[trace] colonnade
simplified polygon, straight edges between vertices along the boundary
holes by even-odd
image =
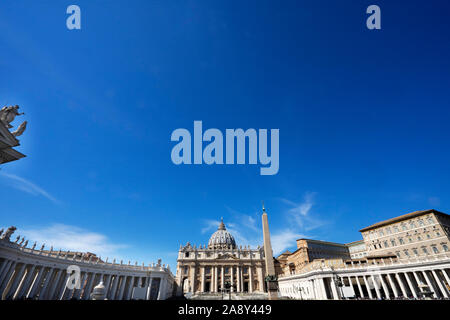
[[[189,267],[189,274],[187,278],[190,283],[189,291],[197,293],[207,293],[205,292],[216,293],[221,292],[221,289],[225,289],[225,282],[229,282],[231,285],[230,291],[238,293],[247,292],[264,292],[263,268],[260,266],[241,264],[231,264],[229,265],[203,265],[197,266],[193,265]],[[200,276],[201,277],[196,278],[198,271]]]
[[[159,263],[147,266],[127,265],[120,263],[108,263],[97,259],[93,261],[57,252],[30,249],[5,239],[0,239],[0,299],[27,299],[50,300],[89,299],[94,287],[102,282],[105,288],[107,299],[114,300],[142,299],[155,300],[162,300],[168,298],[172,293],[174,278],[168,267],[163,266]],[[71,267],[80,270],[76,275],[77,281],[73,281],[75,274],[70,271]],[[73,288],[69,283],[76,283],[80,284]]]
[[[311,271],[302,275],[293,275],[281,277],[279,281],[279,292],[281,296],[297,299],[345,299],[349,298],[370,299],[401,299],[406,298],[419,299],[427,297],[437,299],[450,299],[450,260],[445,260],[413,265],[397,265],[394,269],[392,266],[386,267],[371,267],[353,268],[353,270],[325,268],[321,270]]]

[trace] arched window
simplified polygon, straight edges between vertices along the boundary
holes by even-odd
[[[446,244],[442,244],[442,247],[445,252],[448,252],[448,246]]]
[[[435,254],[439,253],[439,252],[436,246],[433,246],[432,249]]]

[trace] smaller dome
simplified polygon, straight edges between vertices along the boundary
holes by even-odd
[[[217,231],[213,233],[208,243],[208,248],[215,249],[222,249],[231,248],[235,249],[236,245],[234,237],[227,231],[222,219]]]

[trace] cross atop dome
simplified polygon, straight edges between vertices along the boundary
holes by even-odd
[[[221,217],[221,223],[219,225],[218,230],[226,230],[225,224],[223,222],[223,217]]]

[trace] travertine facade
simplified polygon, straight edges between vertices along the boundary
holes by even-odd
[[[225,225],[222,220],[217,231],[212,234],[207,246],[192,246],[189,242],[184,246],[180,246],[178,254],[176,280],[179,290],[178,294],[187,294],[216,293],[221,292],[227,282],[230,283],[232,292],[247,292],[249,293],[265,291],[264,278],[265,272],[264,251],[262,247],[255,249],[248,247],[237,246],[234,238],[226,229]]]
[[[380,222],[360,230],[367,248],[367,252],[369,256],[385,255],[395,255],[400,258],[405,259],[414,258],[420,256],[436,255],[442,253],[449,252],[450,240],[450,216],[444,213],[434,210],[426,210],[422,211],[418,211]]]
[[[347,246],[342,244],[308,239],[297,239],[297,250],[292,253],[288,251],[277,257],[278,262],[279,262],[284,274],[288,274],[295,273],[296,271],[301,269],[306,265],[316,259],[333,259],[338,258],[349,259],[350,257],[349,251]]]

